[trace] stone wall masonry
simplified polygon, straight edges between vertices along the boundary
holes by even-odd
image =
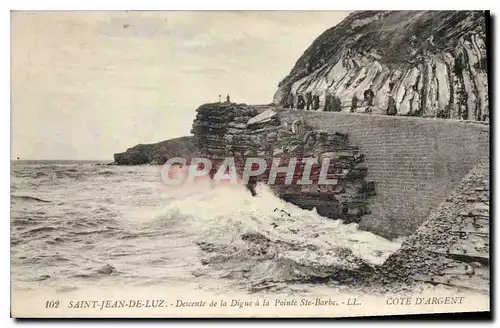
[[[365,163],[368,168],[367,180],[374,181],[376,186],[376,194],[370,207],[371,213],[363,216],[360,227],[390,238],[409,235],[415,231],[429,214],[481,158],[489,157],[489,124],[465,121],[392,116],[327,112],[297,111],[279,111],[280,120],[290,123],[301,118],[318,131],[346,133],[352,145],[356,145],[365,156]]]

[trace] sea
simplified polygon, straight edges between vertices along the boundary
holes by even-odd
[[[54,295],[92,290],[107,294],[120,290],[163,290],[192,291],[222,295],[230,293],[243,297],[257,293],[272,295],[328,295],[336,291],[353,287],[331,278],[331,268],[357,268],[354,264],[360,262],[374,266],[380,265],[401,246],[401,240],[389,240],[359,229],[356,223],[347,224],[320,216],[315,210],[305,210],[281,200],[265,185],[257,186],[257,196],[253,197],[244,186],[213,185],[208,182],[187,186],[170,186],[162,183],[161,168],[153,165],[137,166],[118,166],[95,162],[13,161],[11,167],[11,293],[50,293]]]

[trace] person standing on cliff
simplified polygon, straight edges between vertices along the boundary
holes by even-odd
[[[312,106],[312,94],[311,92],[307,92],[306,95],[306,110],[310,110]]]
[[[299,94],[297,104],[297,109],[302,110],[304,109],[305,103],[304,98],[301,94],[300,96]]]
[[[332,96],[328,93],[326,93],[325,98],[324,111],[331,111],[332,107]]]
[[[374,93],[371,89],[367,89],[366,91],[365,89],[363,96],[364,94],[364,101],[365,101],[367,106],[373,106]]]
[[[288,96],[287,105],[292,109],[294,109],[294,99],[292,94],[290,93]]]
[[[230,103],[230,96],[228,93],[226,97],[226,102],[229,103]]]
[[[320,106],[320,100],[318,95],[314,95],[313,98],[313,110],[318,110]]]
[[[397,115],[397,111],[396,104],[394,97],[391,95],[389,95],[388,98],[388,102],[386,114],[390,116],[395,116]]]
[[[331,105],[331,111],[337,112],[341,112],[342,110],[342,104],[340,98],[336,96],[332,96]]]
[[[352,99],[350,112],[353,113],[357,112],[356,111],[357,106],[357,102],[358,100],[356,96],[353,96]]]

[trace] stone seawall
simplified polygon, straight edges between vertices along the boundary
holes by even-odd
[[[279,111],[280,120],[291,124],[300,118],[316,130],[332,133],[337,132],[347,134],[351,143],[358,147],[365,156],[365,163],[368,169],[367,180],[375,182],[376,192],[370,209],[371,213],[362,217],[360,227],[387,237],[407,236],[416,231],[431,210],[441,203],[446,196],[480,159],[489,156],[489,124],[450,120],[383,116],[376,115],[324,112],[294,111]]]
[[[426,220],[410,238],[404,242],[400,250],[390,256],[385,262],[378,277],[382,281],[402,280],[406,283],[420,282],[453,286],[487,292],[489,291],[489,277],[490,261],[489,256],[490,232],[490,206],[489,202],[490,188],[489,159],[483,159],[468,173],[456,187],[437,208],[433,210]]]

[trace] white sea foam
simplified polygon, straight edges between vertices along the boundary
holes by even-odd
[[[356,224],[347,224],[322,217],[314,210],[305,210],[286,202],[275,196],[267,186],[257,185],[257,196],[253,198],[245,187],[236,185],[213,185],[208,180],[181,187],[162,184],[157,167],[117,167],[71,166],[67,173],[64,167],[14,167],[13,184],[13,196],[38,195],[52,202],[27,202],[18,197],[12,199],[12,259],[13,287],[19,289],[36,289],[43,287],[59,290],[87,288],[93,286],[165,286],[188,283],[210,290],[228,290],[264,284],[271,280],[285,290],[298,280],[326,276],[332,267],[356,270],[356,257],[370,265],[378,265],[400,247],[400,243],[390,241],[366,231],[361,231]],[[55,184],[49,177],[54,173],[60,177]]]

